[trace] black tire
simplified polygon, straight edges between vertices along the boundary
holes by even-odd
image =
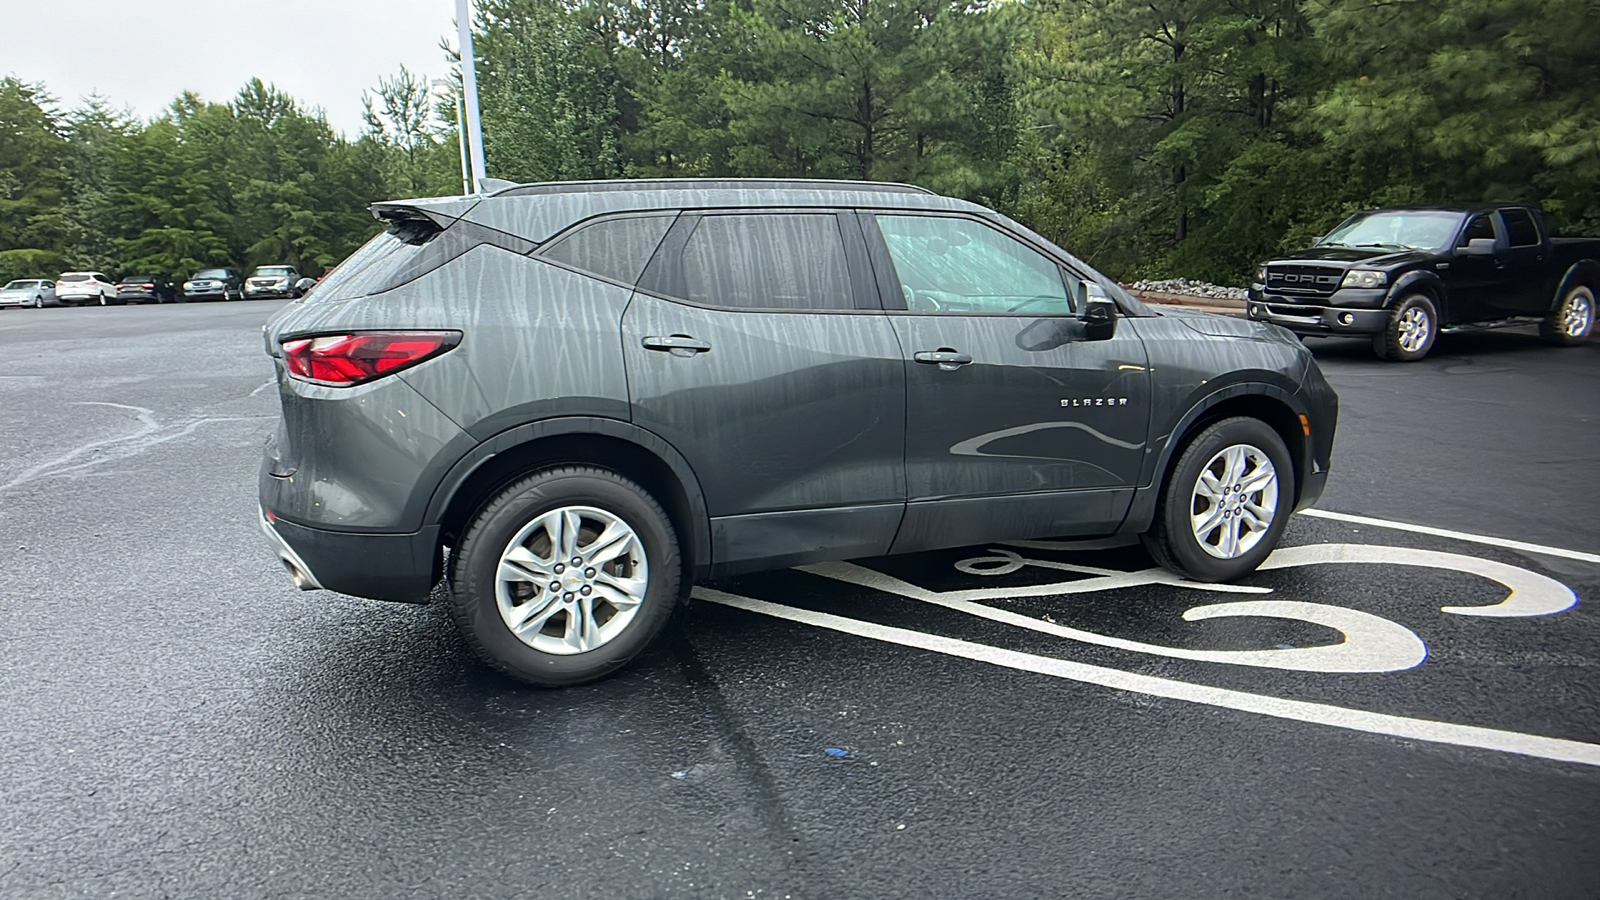
[[[1254,571],[1275,548],[1293,510],[1295,494],[1295,474],[1291,458],[1281,437],[1267,424],[1250,416],[1220,420],[1201,431],[1184,449],[1162,490],[1150,529],[1140,537],[1146,549],[1159,565],[1193,580],[1205,582],[1229,581]],[[1194,511],[1196,487],[1203,469],[1222,451],[1236,444],[1259,449],[1271,463],[1277,477],[1277,497],[1272,519],[1259,539],[1248,550],[1232,558],[1222,559],[1204,550],[1189,520]]]
[[[1540,337],[1547,343],[1557,346],[1575,346],[1587,340],[1593,333],[1597,311],[1595,289],[1586,285],[1576,285],[1569,289],[1558,306],[1541,321],[1539,328]],[[1581,323],[1568,318],[1581,316]]]
[[[1404,297],[1395,305],[1385,330],[1373,336],[1373,350],[1380,358],[1408,362],[1420,360],[1429,354],[1438,334],[1439,324],[1438,311],[1431,298],[1423,294],[1412,294]],[[1419,315],[1425,324],[1425,331],[1419,344],[1413,342],[1408,332],[1411,321]]]
[[[565,466],[532,474],[506,488],[477,513],[452,557],[449,578],[451,613],[464,638],[487,665],[511,677],[541,687],[570,686],[602,678],[625,666],[660,634],[677,606],[683,573],[679,541],[667,515],[658,503],[636,483],[611,471],[586,466]],[[520,530],[544,513],[569,506],[591,506],[623,521],[639,537],[648,571],[643,601],[621,631],[594,649],[570,654],[543,652],[516,636],[501,617],[496,590],[501,557]]]
[[[44,308],[42,296],[36,296],[34,300],[33,307],[36,309],[40,309]]]

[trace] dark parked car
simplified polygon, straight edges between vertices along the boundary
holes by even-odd
[[[274,265],[257,267],[244,281],[244,299],[298,298],[303,292],[299,286],[302,277],[292,266]]]
[[[390,227],[270,322],[263,337],[277,371],[283,417],[261,469],[262,523],[296,584],[385,600],[426,602],[436,582],[448,578],[453,616],[473,647],[494,668],[538,685],[565,685],[601,676],[626,663],[658,633],[694,581],[820,561],[1050,536],[1140,535],[1159,563],[1198,580],[1226,580],[1249,573],[1273,550],[1291,512],[1315,501],[1327,479],[1338,401],[1304,346],[1283,328],[1242,319],[1154,310],[1030,230],[986,208],[898,184],[672,180],[513,186],[490,195],[383,203],[372,209]]]
[[[1600,280],[1600,238],[1551,238],[1539,211],[1517,206],[1377,210],[1354,215],[1307,250],[1265,263],[1250,291],[1249,317],[1285,326],[1303,336],[1370,335],[1377,355],[1410,362],[1426,356],[1440,331],[1538,322],[1542,338],[1559,346],[1584,342],[1593,331]]]
[[[126,303],[164,303],[176,301],[176,291],[170,280],[164,276],[144,275],[130,275],[124,277],[116,286],[119,298]]]
[[[217,267],[197,271],[181,288],[186,299],[195,300],[217,299],[230,300],[243,298],[243,280],[238,270],[230,267]]]
[[[19,279],[8,282],[0,289],[0,308],[9,307],[31,307],[38,308],[60,305],[56,299],[54,281],[46,279]]]

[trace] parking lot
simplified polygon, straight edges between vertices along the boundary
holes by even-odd
[[[1525,330],[1442,336],[1428,360],[1402,365],[1372,359],[1366,340],[1311,344],[1343,403],[1332,478],[1318,510],[1296,516],[1269,567],[1239,585],[1177,584],[1135,546],[1039,541],[808,567],[703,586],[663,646],[607,682],[559,691],[531,691],[482,669],[441,610],[294,591],[257,530],[254,479],[277,401],[259,331],[279,301],[0,312],[0,887],[0,896],[1128,897],[1189,896],[1595,897],[1600,886],[1600,428],[1600,342],[1556,351]]]

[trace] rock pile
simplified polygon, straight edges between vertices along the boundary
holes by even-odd
[[[1179,278],[1167,280],[1139,280],[1127,286],[1136,291],[1187,295],[1206,298],[1244,301],[1248,299],[1247,289],[1226,287],[1200,281]]]

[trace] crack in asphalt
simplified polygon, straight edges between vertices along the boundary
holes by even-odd
[[[162,425],[152,409],[104,401],[82,401],[74,404],[112,407],[134,412],[140,423],[140,428],[135,433],[90,442],[79,446],[60,456],[31,467],[0,486],[0,493],[38,480],[64,475],[96,467],[108,462],[129,458],[158,445],[193,433],[199,426],[212,423],[244,421],[259,421],[274,418],[268,416],[204,417],[189,420],[181,424]],[[95,451],[107,451],[103,455],[88,459],[80,458]]]

